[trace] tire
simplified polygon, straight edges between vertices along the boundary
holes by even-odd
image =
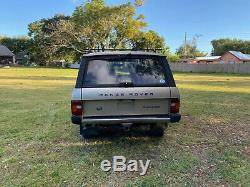
[[[81,125],[80,128],[80,134],[84,139],[88,139],[98,136],[99,132],[98,134],[98,129],[93,127],[83,128]]]
[[[149,132],[149,136],[156,137],[163,137],[164,133],[164,128],[160,127],[154,127],[150,129]]]

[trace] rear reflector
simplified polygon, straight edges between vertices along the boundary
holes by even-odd
[[[173,98],[175,99],[171,99],[170,112],[171,113],[179,113],[180,105],[180,100],[177,98]]]
[[[71,109],[72,115],[78,116],[82,115],[83,111],[82,101],[71,101]]]

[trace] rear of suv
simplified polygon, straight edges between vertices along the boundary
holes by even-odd
[[[179,111],[180,105],[180,96],[171,71],[165,56],[157,53],[133,51],[115,51],[111,52],[99,52],[86,54],[82,57],[75,88],[72,93],[71,107],[72,115],[72,123],[80,125],[80,134],[85,138],[89,138],[98,134],[98,127],[121,127],[127,129],[134,127],[144,127],[148,128],[150,135],[157,136],[163,136],[164,130],[169,123],[179,122],[181,118]]]

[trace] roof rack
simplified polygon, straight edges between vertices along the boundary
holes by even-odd
[[[160,48],[153,48],[143,49],[139,48],[127,49],[121,48],[123,49],[112,49],[114,48],[102,49],[97,48],[95,49],[83,49],[84,53],[86,54],[95,52],[99,52],[112,51],[137,51],[152,52],[160,52],[164,49]]]

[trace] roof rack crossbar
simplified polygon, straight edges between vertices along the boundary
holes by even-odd
[[[81,50],[84,51],[87,55],[87,53],[98,52],[113,51],[138,51],[153,52],[160,52],[164,49],[160,48],[146,48],[144,49],[140,48],[124,49],[125,48],[119,49],[115,49],[111,48],[101,49],[98,48],[94,49],[85,49]]]

